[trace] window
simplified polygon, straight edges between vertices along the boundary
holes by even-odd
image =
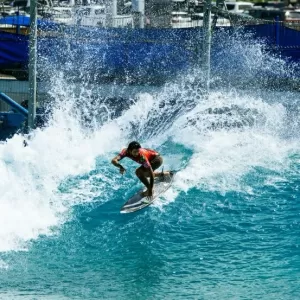
[[[96,9],[95,11],[95,15],[101,15],[105,14],[105,9],[104,8],[102,9]]]
[[[194,9],[194,13],[203,13],[204,11],[204,7],[202,6],[196,6]]]
[[[58,11],[54,11],[54,16],[57,18],[71,18],[72,16],[71,11],[69,10],[60,10]]]
[[[91,9],[89,8],[86,8],[78,10],[78,15],[83,16],[89,16],[90,14]]]
[[[291,19],[300,20],[300,12],[290,12],[288,16],[287,15],[287,19]]]
[[[248,10],[252,8],[252,6],[250,5],[239,5],[238,8],[240,10],[244,10],[242,11],[247,10]]]
[[[235,5],[233,4],[227,4],[225,3],[226,6],[228,11],[233,11],[235,9]]]

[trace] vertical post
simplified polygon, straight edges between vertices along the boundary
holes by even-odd
[[[211,44],[211,4],[212,0],[206,0],[204,8],[203,29],[203,46],[202,61],[207,92],[209,92],[210,82],[210,64]]]
[[[30,94],[28,104],[28,129],[29,131],[34,128],[35,119],[36,113],[36,67],[37,45],[37,0],[30,0],[30,29],[29,52],[29,90]]]
[[[275,23],[276,39],[276,46],[279,47],[280,45],[280,25],[279,16],[276,16]]]
[[[224,9],[227,11],[227,8],[224,2],[226,1],[224,0],[216,0],[216,5],[217,9],[212,19],[212,25],[211,25],[213,29],[216,27],[218,16],[219,12],[217,11]]]
[[[111,14],[112,16],[112,27],[115,27],[116,21],[115,21],[118,14],[117,13],[117,0],[112,0]]]
[[[20,34],[20,23],[22,23],[18,20],[20,20],[19,7],[18,10],[16,13],[17,19],[16,34]]]
[[[145,16],[145,0],[139,0],[138,3],[138,10],[140,14],[139,27],[140,28],[144,28],[145,22],[144,20]]]
[[[145,0],[135,0],[133,1],[132,2],[132,10],[138,19],[137,25],[138,23],[138,28],[144,28],[145,24]]]

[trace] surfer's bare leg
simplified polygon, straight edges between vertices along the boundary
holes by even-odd
[[[151,162],[151,166],[153,170],[153,171],[159,168],[163,163],[163,158],[159,155],[160,156],[156,156]],[[168,172],[161,172],[157,171],[155,172],[154,173],[154,177],[159,177],[164,175],[168,175],[170,173]],[[149,177],[148,175],[147,177]]]
[[[147,191],[150,187],[150,183],[148,179],[146,178],[150,178],[151,174],[150,170],[142,166],[137,169],[136,170],[136,175],[145,186],[147,189]],[[157,169],[162,165],[163,161],[162,157],[158,155],[158,156],[153,159],[150,163],[153,171]],[[154,173],[154,177],[157,177],[167,175],[170,173],[168,172],[161,172],[155,171],[157,172],[152,172]],[[147,197],[146,193],[148,192],[144,192],[143,195]]]
[[[146,178],[149,177],[150,177],[150,171],[144,167],[142,166],[137,169],[136,170],[136,175],[145,186],[148,190],[150,187],[150,183],[148,179]]]

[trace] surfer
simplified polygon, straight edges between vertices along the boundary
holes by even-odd
[[[117,156],[112,159],[112,164],[120,169],[120,173],[123,174],[127,170],[118,162],[125,157],[127,157],[142,165],[136,169],[136,175],[145,186],[146,186],[147,190],[141,194],[142,196],[152,198],[153,194],[153,190],[154,178],[158,176],[166,175],[166,173],[158,172],[153,171],[157,169],[163,164],[163,159],[157,151],[149,149],[143,148],[141,146],[138,142],[132,141],[127,148],[123,149]],[[149,183],[147,177],[151,178]]]

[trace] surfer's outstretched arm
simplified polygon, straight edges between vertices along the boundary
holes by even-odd
[[[111,162],[112,164],[120,169],[120,173],[123,175],[126,170],[119,162],[121,159],[120,155],[117,155],[117,156],[113,158]]]

